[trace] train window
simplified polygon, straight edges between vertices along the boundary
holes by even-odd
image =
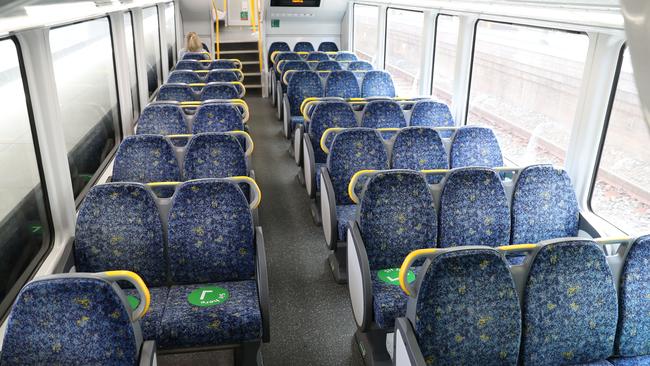
[[[508,163],[522,166],[535,163],[563,164],[573,124],[589,42],[588,35],[557,30],[485,21],[479,21],[476,26],[475,45],[472,70],[468,118],[467,123],[485,125],[494,129]]]
[[[647,148],[650,144],[650,127],[644,119],[643,113],[634,79],[632,66],[628,50],[623,55],[620,70],[612,104],[599,164],[594,183],[590,203],[594,212],[629,235],[639,235],[646,234],[650,227],[650,156],[647,152]]]
[[[7,311],[18,291],[31,275],[49,248],[51,234],[45,191],[39,166],[38,150],[35,142],[17,48],[11,39],[0,40],[0,108],[3,112],[0,124],[3,138],[0,142],[0,168],[3,173],[0,179],[0,315]]]
[[[392,74],[394,80],[398,95],[419,95],[420,79],[422,41],[424,16],[422,12],[390,8],[387,10],[386,31],[386,46],[385,69]]]
[[[158,12],[158,8],[154,6],[143,9],[143,24],[145,47],[145,57],[147,73],[147,78],[149,97],[156,91],[162,77],[159,27]]]
[[[354,16],[354,29],[353,33],[354,45],[354,51],[359,58],[360,59],[374,63],[377,56],[377,44],[379,16],[379,11],[377,6],[354,4],[353,12]]]
[[[132,104],[133,110],[133,121],[135,121],[139,114],[139,97],[137,73],[137,67],[135,55],[135,47],[133,27],[132,16],[131,12],[124,13],[125,32],[127,53],[129,65],[129,74]]]
[[[452,102],[453,88],[458,40],[459,28],[459,16],[441,15],[437,15],[436,24],[433,73],[432,88],[432,96],[450,106]]]
[[[53,59],[53,66],[66,146],[75,197],[79,199],[85,187],[94,181],[94,176],[100,173],[105,162],[115,149],[120,125],[111,33],[108,17],[56,28],[50,31],[50,42]]]
[[[175,19],[175,9],[174,4],[170,2],[166,4],[165,13],[166,36],[167,42],[167,48],[168,66],[170,70],[175,66],[174,60],[176,52],[176,42]]]

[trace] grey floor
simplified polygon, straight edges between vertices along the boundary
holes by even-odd
[[[263,345],[264,364],[268,366],[285,365],[359,365],[359,355],[352,350],[352,338],[355,328],[347,287],[335,283],[326,262],[328,252],[325,246],[322,229],[313,225],[306,191],[296,180],[297,166],[287,152],[288,143],[281,134],[281,124],[275,117],[275,112],[268,100],[257,97],[246,98],[251,114],[249,125],[255,145],[253,161],[257,182],[263,194],[260,212],[261,223],[266,243],[271,301],[271,343]],[[226,365],[231,363],[232,355],[222,352],[200,354],[163,356],[160,360],[161,365],[201,364]]]

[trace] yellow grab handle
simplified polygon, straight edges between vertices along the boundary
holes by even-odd
[[[243,131],[229,131],[224,133],[226,133],[226,134],[242,136],[246,139],[246,145],[245,156],[251,156],[254,150],[254,142],[251,137],[247,132]]]
[[[320,146],[323,151],[327,154],[329,154],[330,150],[329,149],[325,144],[327,138],[331,133],[338,132],[344,130],[344,128],[340,128],[334,127],[336,128],[329,128],[324,131],[322,136],[321,137],[320,142]]]
[[[161,187],[176,186],[182,183],[183,182],[173,181],[168,181],[164,182],[151,182],[144,184],[147,186],[152,188]]]
[[[401,289],[409,296],[412,296],[412,290],[407,281],[407,276],[409,269],[414,261],[421,256],[433,254],[439,249],[433,248],[428,248],[426,249],[419,249],[412,252],[407,255],[402,264],[400,268],[399,275],[399,281]]]
[[[378,170],[360,170],[353,174],[353,175],[348,185],[348,194],[354,203],[359,203],[359,199],[354,189],[357,183],[359,178],[363,175],[372,174],[378,172]]]
[[[252,210],[258,207],[260,203],[262,198],[262,194],[260,189],[255,180],[250,177],[246,176],[237,176],[233,177],[225,178],[236,183],[245,183],[249,185],[254,193],[254,199],[250,202],[249,206]]]
[[[132,321],[140,320],[149,310],[151,299],[150,293],[148,288],[140,276],[133,272],[125,270],[115,270],[101,273],[100,275],[103,275],[107,277],[112,281],[124,280],[129,282],[134,285],[140,296],[140,302],[137,308],[132,313],[133,318]]]

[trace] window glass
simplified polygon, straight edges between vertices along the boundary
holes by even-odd
[[[139,97],[138,86],[137,69],[135,55],[135,46],[131,12],[124,13],[125,32],[127,53],[129,65],[129,75],[133,113],[133,121],[135,121],[139,114]]]
[[[414,96],[419,94],[421,61],[422,40],[424,16],[422,12],[402,10],[389,8],[387,12],[386,37],[386,62],[385,69],[392,74],[398,95],[403,96]]]
[[[106,17],[54,29],[50,31],[50,43],[52,52],[54,73],[61,112],[61,118],[75,197],[79,197],[85,187],[93,181],[94,176],[115,147],[120,123],[119,118],[112,44],[109,21]]]
[[[143,24],[145,48],[145,56],[147,75],[148,91],[150,96],[155,92],[162,78],[160,43],[158,16],[158,10],[156,6],[143,9]]]
[[[354,51],[359,59],[365,60],[374,63],[377,56],[377,48],[378,26],[379,19],[378,15],[378,7],[358,4],[354,4],[353,12],[354,16],[354,29],[353,33],[354,41]]]
[[[537,163],[551,163],[560,165],[564,163],[575,113],[589,42],[587,35],[563,31],[483,21],[479,21],[476,31],[468,117],[467,123],[491,126],[497,135],[504,155],[508,163],[522,166]]]
[[[650,233],[650,155],[647,150],[650,145],[650,127],[644,119],[634,79],[632,66],[628,51],[626,51],[623,58],[603,147],[591,197],[591,207],[594,212],[629,235],[640,235]]]
[[[176,43],[175,24],[175,19],[174,15],[175,9],[173,3],[166,3],[165,14],[166,35],[167,43],[167,48],[168,66],[170,70],[175,66]]]
[[[44,191],[39,170],[39,164],[33,137],[17,50],[13,40],[0,40],[0,109],[2,113],[0,120],[1,135],[0,146],[0,168],[3,173],[0,178],[0,313],[5,313],[17,292],[42,258],[49,244],[50,235]]]
[[[432,94],[434,98],[451,106],[452,100],[457,47],[458,43],[459,24],[459,20],[458,16],[441,15],[437,15],[436,29],[432,87]]]

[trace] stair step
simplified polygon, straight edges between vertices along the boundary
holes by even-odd
[[[263,87],[260,85],[262,84],[253,84],[249,85],[245,85],[245,88],[248,89],[255,89]]]
[[[252,42],[221,42],[220,45],[220,49],[223,51],[231,51],[244,50],[257,49],[259,43],[255,42],[251,41]]]
[[[261,73],[259,72],[244,72],[244,76],[246,77],[247,76],[261,76]]]
[[[233,54],[237,54],[252,53],[257,54],[258,52],[258,50],[254,49],[255,50],[248,49],[246,50],[236,50],[220,51],[221,54],[231,55]]]

